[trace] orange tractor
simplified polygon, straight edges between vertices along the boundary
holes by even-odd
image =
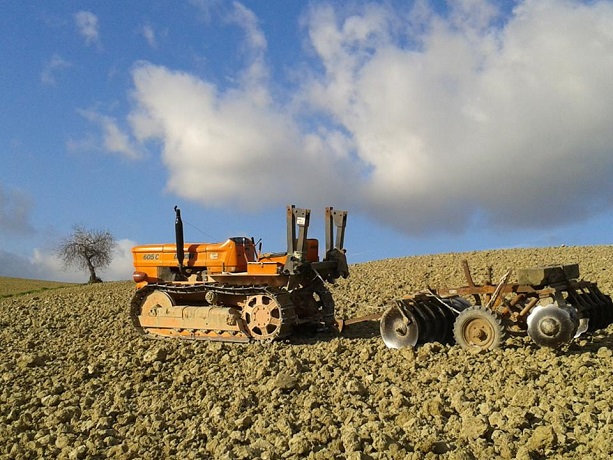
[[[145,335],[182,338],[240,342],[281,338],[289,335],[296,326],[307,324],[323,328],[335,326],[333,297],[325,284],[349,275],[345,251],[343,247],[347,213],[330,207],[325,209],[326,241],[324,258],[320,261],[318,240],[307,237],[311,210],[297,208],[293,205],[287,207],[287,251],[278,253],[263,253],[252,237],[232,237],[221,243],[184,243],[183,226],[180,210],[175,207],[175,244],[165,244],[136,246],[132,250],[135,270],[133,276],[138,288],[131,301],[131,319],[138,331]]]

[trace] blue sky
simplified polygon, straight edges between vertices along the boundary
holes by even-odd
[[[188,241],[220,241],[237,234],[262,238],[267,252],[285,249],[285,204],[312,209],[311,236],[323,238],[323,208],[329,205],[349,211],[346,246],[350,263],[412,255],[514,247],[610,244],[613,200],[613,1],[428,1],[341,2],[261,1],[40,2],[0,0],[0,275],[85,282],[88,274],[62,270],[53,250],[75,224],[112,231],[118,242],[113,264],[101,274],[103,279],[129,279],[132,270],[130,248],[136,244],[173,242],[174,204],[182,207]]]

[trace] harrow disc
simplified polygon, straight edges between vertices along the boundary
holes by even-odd
[[[583,318],[578,318],[578,326],[574,336],[575,339],[585,332],[588,331],[589,325],[589,318],[585,317],[581,317]]]
[[[528,334],[536,344],[542,347],[557,348],[571,341],[574,336],[578,326],[578,321],[574,321],[572,316],[568,309],[559,307],[553,304],[544,306],[540,305],[534,308],[527,319],[528,329]]]
[[[387,348],[401,348],[431,342],[448,343],[451,337],[452,324],[456,314],[447,302],[433,295],[424,294],[401,300],[397,304],[387,309],[381,318],[380,323],[380,331]]]
[[[567,301],[576,308],[582,319],[589,321],[587,325],[587,330],[591,332],[604,328],[613,322],[613,303],[610,296],[604,294],[593,284],[588,287],[580,291],[576,290],[569,291],[569,296]]]
[[[607,321],[603,321],[603,312],[606,316],[606,310],[601,302],[594,302],[591,297],[588,293],[582,293],[577,295],[577,298],[581,301],[584,306],[587,306],[585,313],[589,320],[588,326],[588,330],[592,332],[602,328]]]
[[[602,309],[605,319],[605,323],[604,327],[607,327],[609,325],[613,323],[613,304],[611,300],[611,297],[607,295],[602,295],[603,301],[602,305]]]
[[[473,306],[462,311],[458,316],[454,324],[454,337],[457,343],[465,349],[481,351],[484,350],[491,350],[499,347],[501,342],[505,335],[501,319],[496,313],[479,306]]]
[[[416,308],[428,312],[431,329],[426,341],[433,341],[441,343],[445,343],[445,338],[448,336],[449,324],[447,323],[445,314],[441,307],[437,301],[432,301],[434,299],[429,299],[430,301],[424,301],[417,304]]]
[[[380,320],[380,332],[384,342],[387,347],[396,349],[406,347],[412,347],[417,344],[419,336],[419,326],[416,317],[409,310],[401,311],[399,306],[392,306],[385,311]]]
[[[588,297],[586,293],[582,295],[589,298],[592,302],[591,308],[589,309],[587,313],[589,317],[590,331],[594,331],[605,328],[613,321],[613,311],[611,308],[611,301],[609,297],[603,295],[597,298],[594,294],[592,297]]]

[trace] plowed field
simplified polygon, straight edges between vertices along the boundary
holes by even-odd
[[[378,323],[364,323],[338,335],[303,336],[272,343],[235,344],[152,340],[137,336],[128,316],[133,283],[124,282],[62,288],[0,299],[0,459],[61,458],[164,459],[168,458],[255,459],[377,459],[610,458],[613,454],[613,326],[579,338],[561,350],[539,349],[526,338],[509,338],[500,349],[478,355],[455,346],[432,343],[413,349],[389,350],[378,335]],[[332,288],[339,312],[347,317],[377,312],[393,299],[427,286],[464,285],[461,261],[467,258],[477,282],[491,265],[496,280],[509,268],[579,262],[582,278],[596,282],[604,293],[613,294],[613,246],[505,250],[390,259],[351,266],[351,276]]]

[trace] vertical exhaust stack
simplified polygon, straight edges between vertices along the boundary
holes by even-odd
[[[184,260],[184,240],[183,225],[179,208],[176,205],[174,208],[176,214],[175,223],[176,250],[179,272],[183,278],[185,277],[183,264]]]

